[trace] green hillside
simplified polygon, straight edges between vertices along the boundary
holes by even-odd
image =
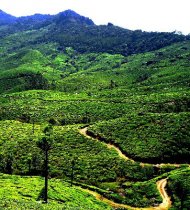
[[[72,209],[76,208],[85,209],[98,209],[96,210],[105,209],[111,209],[109,206],[104,204],[97,200],[92,196],[85,192],[79,187],[71,187],[69,183],[56,179],[52,179],[49,183],[49,202],[46,206],[42,203],[43,187],[43,179],[39,177],[29,177],[25,176],[25,177],[20,176],[0,174],[0,208],[3,209]]]
[[[37,15],[26,17],[16,18],[0,11],[0,171],[0,208],[7,209],[133,209],[139,210],[145,207],[159,209],[164,205],[163,209],[188,209],[190,201],[188,187],[190,183],[189,177],[190,141],[190,45],[189,36],[178,35],[174,33],[151,33],[139,31],[132,31],[109,24],[105,26],[96,26],[93,21],[72,11],[67,11],[54,16],[46,15]],[[43,197],[44,155],[39,147],[39,139],[48,138],[44,130],[51,125],[53,131],[49,137],[52,148],[49,152],[49,204],[42,203]],[[163,192],[171,198],[163,197]]]
[[[188,163],[189,152],[188,148],[190,147],[190,135],[189,131],[190,121],[189,122],[190,117],[189,113],[183,112],[177,114],[172,113],[166,114],[143,114],[142,116],[136,115],[127,115],[122,118],[117,118],[116,120],[106,121],[101,122],[96,125],[92,125],[89,130],[89,135],[97,135],[105,141],[117,145],[129,156],[136,160],[140,160],[146,162],[150,162],[154,163],[161,162]]]

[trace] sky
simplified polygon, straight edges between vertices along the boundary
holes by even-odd
[[[134,30],[140,29],[144,31],[161,31],[165,32],[180,31],[184,34],[190,34],[190,14],[189,10],[190,6],[190,0],[0,0],[0,9],[6,12],[15,16],[22,16],[31,15],[36,13],[47,14],[56,14],[62,11],[69,9],[73,10],[81,15],[88,17],[93,20],[96,25],[106,24],[110,22],[118,26],[129,29]]]

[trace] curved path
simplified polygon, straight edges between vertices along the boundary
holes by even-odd
[[[159,180],[157,183],[156,182],[158,191],[159,191],[162,198],[162,202],[159,206],[155,207],[142,208],[132,207],[128,205],[123,204],[119,204],[112,201],[93,191],[86,189],[82,189],[92,195],[97,199],[101,201],[106,203],[115,208],[122,208],[134,210],[167,210],[170,206],[171,208],[171,202],[170,198],[167,193],[165,189],[167,183],[167,179],[161,179],[163,180]],[[120,150],[120,149],[113,145],[104,143],[109,149],[113,149],[117,152],[120,157],[126,160],[130,160],[134,162],[135,161],[131,159],[126,156]],[[98,138],[94,138],[88,135],[87,132],[88,127],[85,127],[81,129],[80,128],[79,133],[87,138],[94,139],[98,141]],[[156,167],[159,167],[165,164],[157,164]],[[172,164],[170,165],[174,165],[177,167],[181,166],[178,164]],[[141,163],[141,165],[144,165],[144,163]]]
[[[167,179],[161,179],[163,180],[159,180],[157,183],[157,188],[160,193],[160,194],[162,197],[163,201],[159,206],[159,208],[164,210],[165,209],[169,209],[167,208],[171,207],[171,202],[170,198],[165,190],[165,188],[167,183]]]
[[[122,152],[119,148],[112,144],[107,143],[100,141],[110,149],[114,149],[117,152],[120,157],[126,160],[130,160],[130,161],[134,162],[136,161],[128,157],[123,153]],[[145,163],[141,162],[140,164],[141,166],[148,165],[152,165],[158,168],[162,167],[163,166],[171,166],[180,167],[180,164],[176,164],[166,163],[155,164]],[[79,133],[84,136],[88,138],[93,139],[99,141],[99,139],[97,138],[95,138],[87,134],[88,127],[88,126],[81,129],[79,129]]]
[[[133,207],[128,205],[116,203],[104,197],[96,192],[92,191],[88,189],[83,189],[83,191],[87,192],[92,195],[98,200],[107,204],[113,207],[114,208],[122,208],[130,210],[167,210],[171,207],[171,203],[170,199],[165,190],[165,187],[167,183],[167,179],[162,179],[157,182],[157,188],[159,191],[163,200],[162,203],[155,207],[149,207],[143,208]]]
[[[113,149],[117,152],[120,157],[126,160],[130,160],[134,162],[135,161],[129,158],[120,151],[120,149],[115,146],[111,144],[108,144],[103,142],[101,142],[109,148],[109,149]],[[95,138],[92,137],[87,134],[87,131],[88,127],[85,127],[81,129],[80,128],[79,133],[88,138],[93,139]],[[98,138],[95,139],[96,140],[98,141]]]

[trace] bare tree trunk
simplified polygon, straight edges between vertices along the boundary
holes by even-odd
[[[45,182],[44,197],[44,202],[47,203],[48,201],[48,152],[46,149],[45,154]]]

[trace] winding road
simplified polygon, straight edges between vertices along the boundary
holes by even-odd
[[[157,188],[160,193],[160,196],[161,194],[163,200],[161,204],[159,205],[159,209],[164,210],[169,208],[170,206],[171,208],[171,202],[170,198],[165,190],[166,185],[167,183],[167,179],[161,179],[163,180],[159,180],[157,183]]]
[[[122,152],[119,148],[112,144],[106,143],[101,141],[102,143],[102,144],[106,145],[109,149],[113,149],[117,152],[120,157],[126,160],[130,160],[130,161],[134,162],[136,161],[128,157],[123,153]],[[145,163],[141,162],[140,165],[152,165],[158,168],[160,168],[164,166],[175,166],[176,168],[181,166],[179,165],[181,164],[177,164],[165,163],[155,164]],[[85,128],[79,129],[79,133],[87,138],[97,140],[95,141],[99,141],[99,139],[97,138],[95,138],[87,134],[88,127],[83,127]]]
[[[134,162],[135,161],[129,158],[120,151],[120,149],[115,146],[111,144],[109,144],[105,143],[101,142],[109,148],[109,149],[113,149],[117,152],[120,157],[126,160],[130,160]],[[85,127],[81,129],[80,128],[79,133],[88,138],[97,140],[98,142],[98,138],[96,138],[96,139],[88,135],[87,132],[88,127]]]
[[[153,207],[149,207],[143,208],[133,207],[128,205],[116,203],[104,197],[96,192],[87,189],[83,189],[83,191],[87,192],[92,195],[98,200],[107,204],[113,207],[114,208],[122,208],[130,210],[167,210],[171,207],[171,203],[170,198],[167,194],[165,190],[165,187],[167,183],[167,179],[161,179],[163,180],[159,180],[156,184],[157,184],[157,188],[159,191],[163,200],[161,204],[158,205],[160,206]]]
[[[165,189],[167,183],[167,179],[162,179],[158,181],[157,182],[157,188],[162,198],[162,203],[155,207],[141,208],[133,207],[128,205],[116,203],[110,200],[109,200],[96,192],[92,191],[88,189],[82,189],[85,191],[94,196],[96,199],[108,204],[113,207],[116,208],[123,208],[131,210],[168,210],[171,206],[171,202],[170,198],[167,193]],[[135,161],[131,159],[121,152],[119,148],[114,145],[110,144],[102,143],[104,144],[110,149],[114,149],[118,154],[120,157],[126,160],[130,160],[134,162]],[[79,133],[87,138],[93,139],[98,141],[98,138],[95,138],[87,134],[88,127],[83,127],[85,128],[79,129]],[[160,167],[161,166],[165,164],[157,164],[156,167]],[[180,167],[179,166],[178,164],[172,164],[175,165],[176,167]],[[141,163],[141,165],[144,165],[146,163]]]

